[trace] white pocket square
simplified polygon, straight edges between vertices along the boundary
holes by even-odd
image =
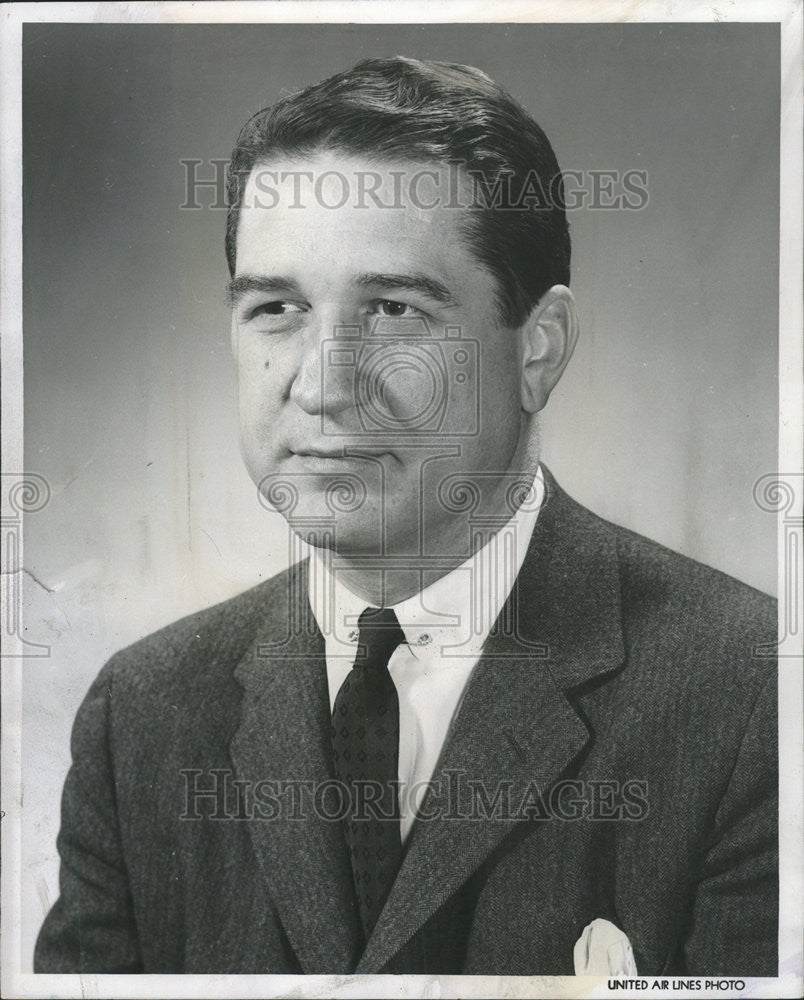
[[[633,951],[629,940],[625,933],[608,920],[597,918],[585,927],[574,947],[574,970],[576,975],[621,976],[634,977],[637,973]]]

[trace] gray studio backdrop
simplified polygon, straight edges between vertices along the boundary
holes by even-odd
[[[55,845],[60,790],[68,762],[68,732],[78,703],[103,662],[115,649],[185,613],[232,595],[283,568],[289,556],[283,521],[261,507],[238,455],[235,374],[229,353],[222,210],[180,208],[185,199],[185,159],[203,160],[197,176],[212,176],[211,159],[227,159],[239,124],[262,105],[368,56],[398,53],[475,64],[491,74],[532,111],[551,139],[563,170],[645,170],[649,200],[641,210],[573,210],[573,285],[580,311],[583,339],[544,420],[545,459],[565,489],[597,512],[769,592],[775,589],[775,520],[752,501],[752,485],[776,464],[778,239],[779,32],[776,25],[333,25],[152,26],[26,25],[24,36],[24,293],[26,469],[48,478],[51,502],[25,524],[27,638],[48,646],[50,653],[24,661],[23,959],[28,963],[39,923],[57,893]],[[208,207],[215,193],[202,190],[197,201]]]

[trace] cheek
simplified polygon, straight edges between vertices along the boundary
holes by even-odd
[[[264,477],[277,472],[282,450],[278,432],[281,403],[277,393],[268,380],[258,374],[249,366],[242,366],[239,372],[239,442],[242,459],[253,481],[259,484]]]
[[[483,344],[479,374],[481,413],[481,436],[505,438],[515,428],[519,428],[520,416],[519,354],[514,331],[506,330],[488,343]]]
[[[241,415],[254,420],[275,410],[281,402],[285,379],[282,373],[281,357],[277,356],[278,352],[269,350],[268,344],[256,340],[241,342],[237,357],[239,398]]]
[[[241,364],[238,373],[239,388],[239,428],[240,450],[247,469],[255,481],[272,472],[279,457],[279,437],[278,432],[282,398],[278,388],[270,376],[271,372],[254,364]]]

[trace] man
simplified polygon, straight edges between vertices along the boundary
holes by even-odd
[[[546,136],[520,106],[480,71],[467,67],[398,58],[368,61],[259,112],[241,131],[232,157],[226,247],[231,274],[232,344],[239,371],[242,450],[249,473],[313,554],[249,593],[177,623],[113,657],[78,711],[63,803],[61,895],[38,937],[38,971],[129,972],[572,974],[578,972],[776,975],[776,675],[757,651],[775,640],[773,602],[750,588],[598,518],[574,503],[539,462],[538,416],[571,356],[579,330],[569,282],[569,240],[558,166]]]

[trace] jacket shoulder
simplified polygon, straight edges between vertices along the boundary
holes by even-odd
[[[157,689],[168,698],[178,687],[185,693],[193,687],[207,696],[215,681],[228,681],[234,668],[259,633],[267,633],[286,616],[288,596],[303,576],[304,564],[296,564],[251,589],[213,606],[191,614],[160,629],[114,654],[103,669],[96,682],[112,682],[129,687]]]
[[[617,548],[623,598],[626,605],[647,610],[663,604],[667,613],[675,611],[686,625],[698,625],[710,631],[768,628],[776,632],[776,599],[727,574],[627,529],[609,523]]]
[[[674,676],[678,691],[685,687],[722,704],[737,699],[749,706],[763,687],[776,687],[777,602],[774,598],[726,574],[627,529],[609,524],[608,529],[616,545],[623,632],[629,661],[652,675],[664,674],[663,682]]]
[[[571,535],[559,544],[571,547],[572,559],[582,564],[581,577],[592,581],[614,569],[626,648],[658,663],[677,651],[687,657],[695,653],[712,668],[719,664],[751,666],[752,673],[767,665],[777,636],[776,599],[726,574],[633,531],[603,519],[566,495],[550,476],[548,486],[555,505],[551,519],[554,536]]]

